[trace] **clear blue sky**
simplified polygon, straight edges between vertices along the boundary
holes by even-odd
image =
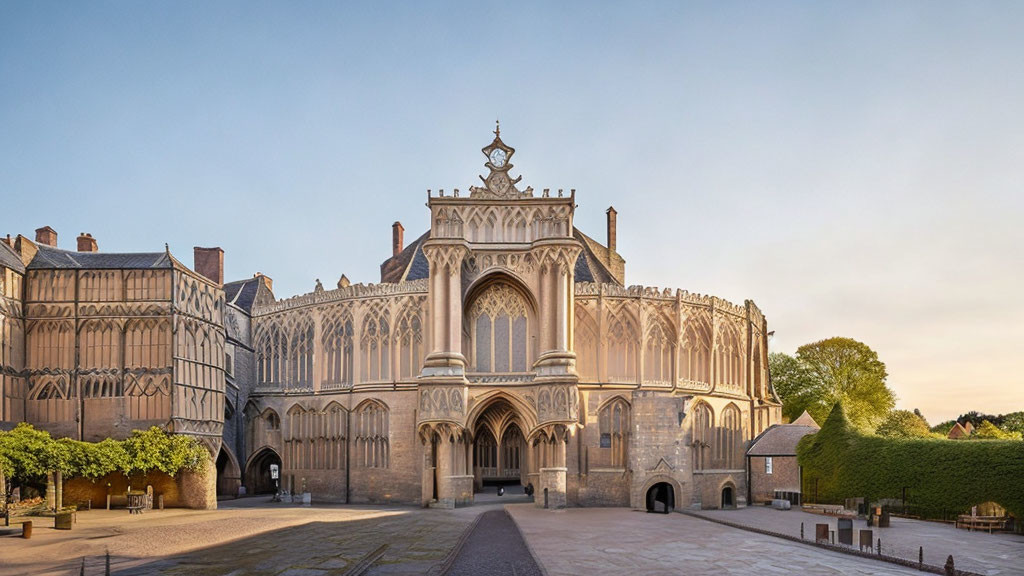
[[[805,342],[840,334],[865,341],[887,362],[901,407],[922,409],[933,423],[971,409],[996,412],[1024,409],[1021,287],[1024,283],[1024,114],[1024,4],[1015,2],[457,3],[6,2],[0,2],[0,233],[26,234],[45,224],[58,230],[62,247],[73,248],[76,234],[90,231],[105,251],[171,251],[190,264],[192,245],[222,246],[229,280],[263,272],[274,278],[278,297],[310,291],[318,277],[330,288],[343,272],[356,283],[377,281],[379,263],[390,254],[391,222],[401,219],[411,240],[427,229],[426,188],[468,188],[483,170],[480,150],[500,116],[504,141],[517,148],[514,170],[533,188],[577,188],[577,226],[602,240],[606,207],[619,209],[619,244],[630,283],[674,287],[759,303],[776,333],[773,349],[790,352]]]

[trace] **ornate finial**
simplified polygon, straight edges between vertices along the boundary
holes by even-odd
[[[496,118],[496,129],[493,133],[498,137],[500,137],[500,120]]]

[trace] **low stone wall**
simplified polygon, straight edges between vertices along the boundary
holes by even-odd
[[[199,509],[215,509],[217,505],[216,494],[216,470],[212,460],[205,463],[205,469],[199,472],[182,472],[175,478],[160,472],[136,475],[130,479],[119,472],[94,481],[86,478],[72,478],[64,480],[63,499],[65,505],[77,505],[91,499],[93,508],[105,508],[107,493],[111,494],[114,506],[125,506],[124,495],[130,487],[132,491],[145,491],[149,485],[153,487],[155,508],[157,495],[163,495],[165,507],[181,507]]]

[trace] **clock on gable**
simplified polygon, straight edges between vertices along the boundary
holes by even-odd
[[[487,146],[481,150],[487,158],[486,167],[491,171],[486,178],[481,176],[485,187],[471,187],[471,197],[499,199],[527,197],[532,196],[532,189],[528,188],[524,191],[517,190],[516,184],[521,180],[521,176],[513,179],[507,174],[512,165],[509,161],[516,150],[503,143],[500,137],[500,122],[494,132],[496,138]]]

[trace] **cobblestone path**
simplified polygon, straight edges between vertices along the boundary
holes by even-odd
[[[527,547],[517,527],[509,515],[503,509],[484,512],[462,548],[448,573],[449,576],[539,576],[543,574]]]

